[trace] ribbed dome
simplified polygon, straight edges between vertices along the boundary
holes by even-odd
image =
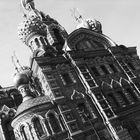
[[[23,112],[24,111],[25,111],[29,109],[34,107],[39,106],[42,104],[44,104],[50,102],[51,102],[49,97],[47,96],[41,96],[43,97],[39,97],[28,100],[22,103],[18,108],[16,114],[16,116]]]
[[[17,72],[14,76],[14,84],[16,88],[17,86],[17,89],[20,85],[29,84],[31,76],[31,71],[28,67],[24,67],[20,69],[19,68],[18,74]]]
[[[29,37],[35,34],[46,35],[46,29],[45,31],[46,25],[39,19],[41,18],[34,15],[32,15],[32,16],[28,18],[26,17],[25,17],[23,22],[19,25],[18,30],[18,35],[21,40],[22,40],[25,44]]]

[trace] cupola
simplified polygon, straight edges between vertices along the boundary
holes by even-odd
[[[31,70],[27,67],[23,67],[19,69],[18,70],[17,72],[14,76],[14,83],[15,87],[19,90],[21,95],[22,95],[23,99],[23,102],[30,99],[35,97],[35,96],[31,91],[30,87],[31,77]]]
[[[26,45],[30,47],[31,51],[37,56],[41,56],[45,54],[51,54],[55,55],[60,53],[61,52],[62,52],[63,47],[68,34],[67,33],[63,27],[55,20],[48,15],[46,15],[42,12],[41,12],[36,9],[35,10],[34,1],[32,0],[22,0],[21,3],[23,8],[24,14],[23,18],[24,18],[22,23],[19,25],[18,32],[19,37]]]

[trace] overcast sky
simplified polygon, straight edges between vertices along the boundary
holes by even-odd
[[[84,18],[94,18],[100,21],[102,24],[103,33],[110,37],[112,39],[118,44],[123,44],[129,46],[138,46],[138,52],[140,55],[140,38],[139,40],[140,32],[140,1],[138,0],[35,0],[35,4],[37,9],[42,11],[54,18],[68,31],[68,33],[72,32],[75,28],[76,24],[70,12],[70,8],[78,8],[82,14]],[[18,25],[22,20],[22,9],[20,6],[20,0],[0,0],[0,67],[0,84],[4,87],[13,85],[13,80],[14,68],[11,62],[11,56],[14,50],[15,51],[22,65],[29,65],[29,60],[30,52],[29,48],[25,45],[18,39],[17,30]]]

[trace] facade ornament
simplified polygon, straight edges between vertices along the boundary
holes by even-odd
[[[94,19],[83,19],[83,17],[82,16],[76,8],[75,8],[71,10],[72,14],[72,15],[78,23],[77,28],[76,26],[77,29],[81,28],[85,28],[93,31],[98,33],[102,33],[102,26],[100,22]]]
[[[84,98],[84,94],[80,92],[78,92],[78,91],[74,89],[72,95],[71,96],[71,100],[75,100],[82,99]]]
[[[23,98],[23,102],[32,98],[34,98],[38,96],[41,96],[42,94],[40,85],[38,79],[34,77],[31,69],[29,68],[31,67],[23,66],[21,65],[18,59],[15,54],[12,57],[12,61],[16,71],[17,71],[14,76],[14,83],[15,87],[19,90]]]

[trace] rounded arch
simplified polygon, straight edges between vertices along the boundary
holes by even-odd
[[[137,96],[135,91],[134,93],[134,90],[131,86],[129,81],[123,78],[121,80],[121,84],[123,88],[125,95],[129,103],[132,104],[136,102],[137,100]]]
[[[35,131],[37,134],[37,136],[42,137],[44,134],[45,136],[45,128],[44,127],[42,119],[43,121],[43,117],[39,115],[34,115],[31,120],[32,125],[33,124]]]
[[[50,26],[49,24],[47,31],[48,29],[48,36],[47,36],[49,44],[52,45],[59,42],[62,46],[63,45],[65,44],[65,39],[66,39],[68,34],[67,33],[64,28],[60,26],[55,24],[51,24]],[[51,36],[51,40],[50,38]]]
[[[90,40],[94,40],[96,42],[101,43],[104,47],[105,50],[107,46],[108,47],[116,46],[116,44],[106,36],[105,35],[94,32],[88,29],[83,28],[79,28],[81,29],[78,29],[72,32],[69,36],[67,40],[67,43],[71,50],[76,50],[76,46],[77,42],[81,41],[85,38],[88,38]]]
[[[19,130],[21,137],[25,140],[30,140],[29,132],[28,132],[26,123],[21,124],[19,126]]]
[[[50,128],[53,134],[56,133],[60,132],[62,129],[61,122],[60,122],[58,114],[54,111],[50,110],[45,114],[45,116],[47,119],[50,126]]]

